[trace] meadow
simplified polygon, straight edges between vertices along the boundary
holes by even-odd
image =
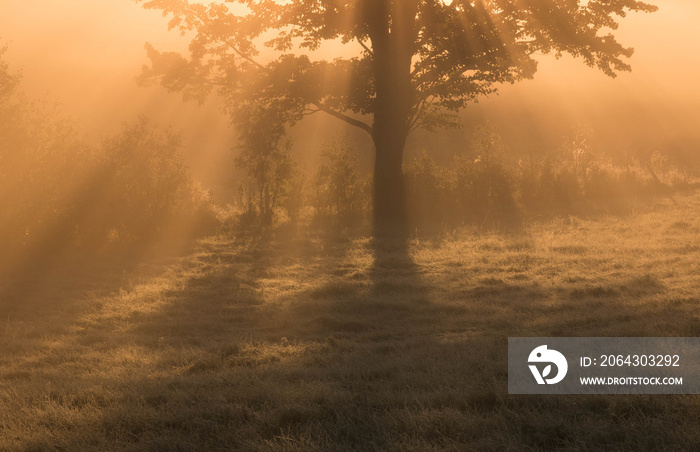
[[[321,233],[281,230],[267,237],[222,233],[199,241],[191,251],[177,258],[112,257],[100,259],[71,255],[38,264],[32,272],[3,283],[0,313],[0,450],[249,450],[278,451],[385,450],[389,451],[470,450],[696,450],[700,447],[699,396],[516,396],[507,394],[507,337],[516,336],[697,336],[700,332],[700,192],[686,192],[629,203],[626,211],[610,215],[527,218],[521,225],[486,229],[466,227],[429,235],[413,234],[407,244],[349,232]]]

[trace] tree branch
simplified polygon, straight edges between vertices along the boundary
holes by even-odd
[[[427,96],[423,97],[417,105],[416,110],[409,120],[409,134],[415,130],[420,127],[423,122],[422,114],[429,105],[433,103],[435,97],[431,93]]]
[[[226,40],[226,45],[234,51],[240,57],[254,65],[260,69],[266,70],[267,68],[263,65],[256,61],[251,57],[249,55],[245,54],[238,49],[235,45],[228,40]]]
[[[350,117],[344,114],[330,108],[319,102],[312,102],[312,105],[316,106],[318,109],[327,113],[334,117],[363,130],[371,135],[372,133],[372,127],[364,122]]]
[[[359,36],[356,38],[358,42],[368,54],[372,57],[374,57],[374,53],[373,52],[362,40]]]
[[[305,108],[303,112],[302,111],[302,115],[307,116],[313,115],[314,114],[320,111],[324,111],[318,108],[314,109],[309,108]]]

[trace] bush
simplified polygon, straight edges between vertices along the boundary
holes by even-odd
[[[126,126],[122,132],[104,142],[100,168],[95,173],[92,185],[82,198],[82,211],[90,212],[83,225],[83,239],[100,242],[113,241],[125,243],[141,242],[158,237],[177,235],[190,235],[211,231],[217,222],[208,194],[193,182],[181,154],[181,138],[170,130],[160,131],[154,127],[144,118],[140,118],[135,124]]]
[[[360,177],[357,168],[357,156],[355,150],[349,147],[338,147],[331,145],[324,150],[322,154],[323,161],[315,174],[314,183],[313,205],[315,210],[315,221],[322,222],[328,221],[345,226],[355,226],[361,223],[369,210],[370,197],[369,184]]]
[[[75,238],[77,231],[76,217],[79,209],[78,196],[87,181],[87,177],[98,165],[97,151],[82,141],[73,122],[61,118],[50,105],[28,101],[18,90],[14,81],[11,88],[0,88],[2,95],[0,102],[0,219],[0,242],[3,256],[19,252],[28,246],[49,247],[61,246]],[[7,83],[7,78],[0,76],[0,83]]]
[[[162,240],[178,235],[190,235],[208,233],[216,226],[216,219],[207,194],[193,182],[179,152],[180,142],[176,134],[158,131],[143,118],[116,136],[105,141],[101,148],[90,147],[82,141],[75,125],[44,104],[28,102],[18,94],[15,102],[6,102],[0,111],[0,163],[0,240],[4,256],[38,255],[70,246],[98,249],[109,243],[144,243],[147,239]]]
[[[514,199],[514,192],[511,174],[498,158],[487,154],[473,160],[465,157],[455,157],[454,170],[455,189],[454,194],[458,209],[464,220],[481,222],[511,220],[518,212],[517,205]]]
[[[449,168],[440,167],[424,152],[417,158],[407,163],[404,170],[410,218],[414,225],[424,227],[469,222],[478,224],[510,222],[519,218],[521,212],[564,214],[614,206],[619,200],[637,196],[651,196],[689,187],[687,180],[681,172],[669,165],[663,155],[654,154],[647,165],[643,165],[636,161],[623,167],[615,165],[606,157],[592,152],[588,145],[588,140],[579,136],[563,147],[558,158],[545,158],[527,163],[521,161],[515,166],[508,166],[503,161],[505,149],[497,135],[488,127],[478,129],[470,152],[454,156]]]
[[[100,247],[110,242],[142,244],[145,240],[209,232],[217,223],[207,194],[192,181],[180,153],[180,138],[172,132],[160,132],[142,118],[133,125],[125,127],[122,133],[105,141],[101,148],[87,145],[73,122],[62,117],[55,106],[27,100],[19,90],[19,76],[11,74],[7,66],[0,58],[0,219],[0,253],[7,262],[45,256],[46,252],[77,245]]]
[[[474,222],[481,224],[492,222],[499,223],[516,219],[519,214],[519,209],[514,197],[514,184],[512,172],[503,164],[501,159],[506,149],[498,136],[489,125],[477,129],[472,145],[468,152],[454,155],[449,169],[440,167],[424,152],[417,158],[407,164],[404,171],[408,200],[409,213],[411,220],[416,226],[427,227],[451,223]]]
[[[456,208],[452,194],[454,190],[454,181],[450,171],[437,165],[424,150],[419,156],[406,164],[404,168],[404,178],[407,200],[408,215],[411,222],[417,226],[424,227],[430,227],[436,218],[446,220],[455,214]]]
[[[284,128],[274,112],[263,110],[251,115],[239,125],[242,129],[242,142],[236,163],[244,171],[246,179],[239,188],[239,192],[244,201],[246,209],[239,219],[243,223],[260,224],[266,226],[271,225],[280,209],[284,210],[289,219],[296,220],[301,207],[293,198],[300,194],[295,190],[302,190],[303,178],[291,156],[292,142],[288,139],[284,140]]]
[[[515,195],[523,206],[529,210],[538,212],[545,211],[568,211],[581,196],[581,188],[579,179],[571,165],[546,158],[536,163],[524,164],[521,160],[515,173],[517,191]]]

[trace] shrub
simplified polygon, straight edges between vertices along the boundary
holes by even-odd
[[[78,245],[101,246],[109,242],[132,243],[177,232],[189,234],[209,232],[217,223],[207,194],[192,181],[180,153],[180,138],[172,132],[160,132],[143,118],[114,137],[106,140],[100,148],[87,145],[73,122],[62,117],[56,106],[27,100],[19,90],[19,76],[11,74],[7,65],[0,59],[0,251],[7,262],[44,256],[47,251]],[[5,50],[0,48],[0,58]]]
[[[571,165],[547,158],[535,163],[524,164],[521,160],[516,171],[516,187],[518,188],[516,196],[524,207],[532,211],[555,211],[559,212],[570,210],[574,204],[581,196],[581,189],[579,179]]]
[[[158,131],[143,118],[114,137],[106,140],[100,149],[89,146],[82,141],[74,125],[43,104],[23,103],[16,108],[22,115],[5,116],[0,136],[0,210],[3,220],[0,226],[0,240],[6,252],[17,256],[35,253],[40,256],[51,250],[72,246],[97,249],[109,243],[144,243],[147,239],[162,240],[167,236],[201,234],[212,231],[216,224],[216,218],[206,192],[192,181],[179,151],[180,141],[176,133]]]
[[[417,158],[407,164],[404,169],[410,217],[414,224],[425,227],[448,223],[473,222],[480,223],[509,221],[518,217],[519,210],[514,198],[514,184],[512,172],[501,161],[505,148],[498,136],[489,125],[477,129],[469,152],[455,155],[449,169],[440,167],[424,152]]]
[[[647,165],[643,165],[636,161],[623,167],[615,165],[603,155],[592,152],[585,135],[579,134],[562,148],[557,158],[548,157],[526,163],[521,160],[515,167],[504,164],[505,147],[489,126],[477,130],[470,152],[456,155],[449,168],[439,166],[424,152],[417,158],[407,163],[404,170],[410,217],[415,226],[424,226],[474,222],[481,225],[490,222],[500,223],[517,220],[523,210],[534,213],[552,213],[559,214],[614,206],[621,199],[637,196],[651,196],[690,186],[683,174],[671,166],[662,154],[654,154]]]
[[[27,100],[17,89],[17,78],[0,74],[0,179],[0,252],[5,256],[20,252],[27,247],[61,246],[71,241],[77,235],[76,212],[79,207],[76,202],[78,194],[86,184],[86,176],[98,166],[97,152],[81,140],[76,127],[71,121],[61,118],[52,106]],[[0,73],[5,73],[7,69],[0,63]]]
[[[291,156],[292,141],[288,140],[281,144],[270,147],[243,146],[237,161],[238,166],[245,172],[245,181],[239,186],[239,191],[246,209],[241,218],[242,221],[262,224],[268,226],[272,224],[276,213],[279,209],[285,210],[289,218],[295,218],[298,214],[297,204],[293,198],[298,195],[294,190],[300,190],[303,184],[303,178]]]
[[[161,131],[154,127],[144,118],[140,118],[135,124],[126,126],[122,132],[104,142],[101,165],[93,180],[93,185],[83,199],[83,210],[91,213],[84,227],[85,236],[100,241],[138,242],[167,234],[181,233],[186,234],[211,230],[216,222],[209,195],[192,180],[181,154],[181,137],[169,130]]]
[[[411,222],[422,227],[429,227],[438,219],[445,221],[453,215],[456,207],[452,195],[454,188],[454,182],[452,176],[448,170],[437,165],[424,150],[419,157],[407,163],[404,168],[404,175],[408,212]]]
[[[454,177],[455,181],[454,194],[458,209],[466,220],[483,222],[491,220],[499,221],[513,218],[517,213],[517,206],[515,202],[512,177],[509,171],[496,156],[486,154],[474,159],[462,156],[455,157],[454,170]]]
[[[348,226],[352,226],[360,224],[368,211],[370,197],[369,184],[360,177],[357,168],[357,156],[355,150],[349,147],[339,147],[332,145],[326,148],[322,154],[323,161],[318,168],[314,178],[314,192],[312,201],[315,211],[315,221],[329,221]]]

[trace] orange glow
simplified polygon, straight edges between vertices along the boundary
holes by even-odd
[[[123,124],[143,114],[154,122],[183,132],[185,157],[195,179],[206,188],[214,188],[229,197],[235,190],[232,148],[235,144],[235,133],[221,109],[221,102],[214,97],[202,106],[184,103],[178,94],[169,94],[159,87],[140,87],[134,81],[146,59],[144,45],[148,41],[161,50],[186,51],[189,39],[167,29],[167,22],[158,11],[144,10],[140,5],[124,0],[77,0],[59,4],[46,0],[29,3],[5,2],[0,20],[1,40],[10,44],[5,57],[11,68],[22,69],[22,89],[31,98],[43,98],[61,103],[65,112],[75,119],[93,144],[120,130]],[[466,109],[464,132],[447,131],[436,137],[419,131],[408,144],[407,155],[409,159],[425,149],[441,154],[443,148],[466,142],[475,125],[488,121],[495,125],[516,154],[527,155],[540,152],[543,147],[555,149],[564,136],[583,123],[591,127],[606,141],[609,148],[619,148],[620,153],[641,150],[647,154],[659,149],[692,154],[700,141],[700,134],[696,129],[700,91],[696,82],[700,58],[693,45],[700,41],[700,30],[696,25],[700,12],[700,3],[686,0],[668,0],[653,14],[633,14],[623,20],[617,34],[621,43],[635,47],[636,51],[631,61],[634,70],[613,80],[569,57],[558,60],[550,56],[542,57],[534,80],[501,87],[500,93]],[[298,125],[290,134],[295,141],[295,152],[302,165],[314,166],[320,145],[348,132],[342,124],[332,119],[315,117]],[[331,43],[323,46],[318,54],[325,58],[357,52],[360,45],[343,46]],[[362,148],[360,162],[365,169],[371,167],[371,142],[350,132],[351,139]]]

